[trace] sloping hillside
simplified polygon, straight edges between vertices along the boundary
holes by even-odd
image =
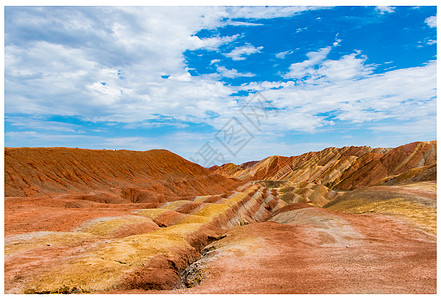
[[[288,157],[278,156],[272,156],[256,163],[237,165],[230,163],[213,169],[216,173],[243,180],[264,181],[268,184],[278,185],[282,199],[288,204],[301,202],[322,206],[337,197],[338,193],[362,187],[381,184],[389,185],[401,183],[408,183],[421,181],[436,180],[436,141],[430,142],[416,142],[395,148],[350,147],[336,148],[332,147],[316,152],[310,152],[297,156]]]
[[[293,157],[273,156],[259,162],[250,162],[238,166],[230,164],[208,170],[165,150],[155,150],[143,152],[71,149],[65,148],[5,149],[5,293],[302,293],[436,293],[436,142],[414,143],[393,149],[374,149],[367,147],[330,148]],[[228,178],[220,174],[237,177]]]
[[[394,148],[348,147],[338,148],[331,147],[318,152],[309,152],[299,156],[286,157],[280,156],[271,156],[249,167],[245,164],[238,166],[230,163],[217,168],[215,172],[238,179],[259,180],[288,181],[293,184],[306,181],[320,183],[332,189],[347,190],[375,184],[387,177],[391,178],[414,168],[426,166],[434,166],[436,162],[436,141],[430,142],[417,142]]]
[[[199,258],[201,249],[212,241],[223,237],[226,228],[267,220],[274,211],[264,208],[265,203],[273,199],[267,189],[247,184],[229,196],[199,196],[194,199],[170,202],[156,208],[133,210],[117,217],[101,217],[85,222],[71,231],[49,232],[45,231],[12,236],[6,239],[6,288],[8,292],[29,293],[54,293],[103,292],[118,289],[128,290],[135,289],[170,289],[183,287],[180,274],[189,264]],[[33,257],[33,263],[29,266],[27,257]]]
[[[126,199],[132,202],[164,202],[170,200],[199,195],[224,193],[239,185],[237,181],[212,173],[204,168],[181,157],[167,150],[152,150],[143,152],[121,150],[117,151],[105,150],[95,150],[64,148],[5,148],[5,197],[37,196],[79,193],[84,199],[105,202],[117,202]]]

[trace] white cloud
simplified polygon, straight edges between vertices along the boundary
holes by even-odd
[[[261,18],[289,17],[310,10],[323,8],[295,7],[112,7],[22,7],[18,8],[8,7],[5,14],[6,29],[5,38],[5,110],[6,114],[52,115],[77,116],[88,121],[123,122],[135,123],[155,119],[157,115],[172,116],[179,122],[212,122],[204,112],[208,109],[229,118],[231,109],[238,105],[229,95],[237,91],[237,87],[224,85],[216,74],[193,76],[187,67],[184,55],[184,51],[201,49],[217,51],[219,47],[237,40],[241,35],[222,37],[200,38],[194,34],[203,29],[212,29],[229,25],[252,26],[258,23],[249,21]],[[235,60],[243,60],[249,55],[260,52],[263,48],[245,45],[225,54]],[[230,67],[218,70],[226,77],[253,77],[251,72],[240,72]],[[220,60],[212,60],[214,66]]]
[[[202,111],[193,110],[195,106],[205,106],[216,107],[221,110],[228,97],[233,91],[231,87],[225,86],[212,76],[191,76],[187,68],[183,54],[186,50],[213,49],[237,39],[240,35],[202,39],[193,34],[204,28],[214,28],[221,23],[220,19],[224,14],[224,8],[200,8],[123,7],[119,8],[32,8],[8,9],[6,17],[16,20],[18,25],[7,32],[5,51],[5,89],[6,113],[16,113],[42,115],[78,115],[87,120],[126,122],[135,122],[153,118],[153,115],[175,115],[181,120],[202,120],[206,117]],[[35,38],[28,38],[29,31],[36,32]]]
[[[243,84],[242,87],[243,89],[253,91],[261,91],[269,89],[279,88],[283,88],[295,86],[295,82],[293,81],[283,82],[279,81],[275,82],[263,81],[265,82],[251,82]]]
[[[334,43],[333,44],[334,47],[340,46],[339,45],[341,41],[341,39],[336,39]]]
[[[378,6],[374,9],[380,14],[391,13],[395,11],[395,7],[385,6]]]
[[[218,46],[225,44],[230,43],[240,37],[240,34],[237,34],[233,36],[220,37],[216,37],[201,39],[199,37],[195,36],[190,37],[190,38],[194,43],[193,47],[189,49],[199,49],[216,50],[220,47]]]
[[[435,132],[436,116],[436,61],[431,61],[424,66],[390,71],[382,74],[373,74],[370,66],[359,65],[365,60],[357,60],[352,54],[337,60],[326,60],[321,63],[325,66],[330,65],[329,69],[325,68],[324,77],[332,76],[326,82],[320,77],[307,81],[302,85],[295,84],[291,81],[279,84],[282,88],[276,89],[264,88],[258,84],[254,86],[250,84],[243,86],[255,90],[262,90],[267,99],[273,101],[272,104],[280,109],[277,117],[269,119],[263,127],[312,132],[316,131],[325,126],[333,126],[326,117],[330,112],[334,119],[350,122],[355,124],[364,122],[396,120],[394,127],[404,135],[413,122],[420,123],[427,118],[426,127],[420,126],[414,129],[422,135]],[[278,83],[274,82],[266,86],[277,86]],[[344,66],[349,67],[346,71]]]
[[[362,78],[371,73],[373,69],[373,65],[365,65],[366,57],[361,55],[359,50],[351,54],[343,56],[338,60],[334,60],[326,59],[332,48],[330,47],[324,47],[315,52],[311,52],[307,53],[308,59],[302,62],[292,64],[289,68],[289,72],[284,75],[284,78],[302,80],[306,82],[314,82],[314,84],[329,82],[335,83],[344,80],[350,80]]]
[[[276,57],[279,58],[283,59],[288,55],[292,54],[294,52],[291,50],[287,50],[289,51],[285,51],[278,53],[275,54]]]
[[[245,60],[247,56],[256,53],[260,52],[263,48],[262,46],[258,47],[254,47],[253,45],[248,44],[244,46],[237,47],[230,52],[225,54],[226,57],[230,57],[234,60]]]
[[[310,9],[293,7],[247,8],[195,7],[165,8],[157,7],[108,8],[33,8],[7,9],[5,18],[16,25],[5,34],[5,112],[35,115],[75,115],[90,121],[123,122],[145,126],[148,119],[156,119],[158,115],[170,116],[180,123],[191,122],[206,123],[220,129],[228,119],[237,114],[238,105],[235,100],[247,98],[229,96],[242,89],[264,91],[265,97],[281,108],[277,117],[268,119],[263,126],[268,131],[298,130],[313,132],[333,123],[325,115],[332,111],[335,120],[343,120],[355,124],[367,121],[395,119],[403,120],[403,127],[396,128],[403,131],[415,121],[427,119],[433,127],[436,98],[436,65],[433,61],[421,67],[396,70],[374,75],[374,66],[368,64],[365,56],[358,52],[342,56],[338,59],[328,59],[328,53],[341,42],[337,38],[334,45],[309,52],[305,60],[291,65],[284,75],[285,81],[250,82],[239,87],[223,84],[216,73],[192,77],[183,53],[188,50],[206,49],[216,51],[222,46],[236,40],[241,36],[201,38],[194,35],[200,30],[221,27],[237,18],[253,19],[290,16]],[[31,130],[26,133],[7,132],[8,139],[32,139],[35,144],[48,146],[53,141],[73,140],[73,146],[84,138],[93,147],[115,147],[125,143],[141,149],[165,144],[161,141],[133,137],[125,140],[111,139],[106,140],[80,135],[44,135]],[[264,49],[247,44],[224,55],[235,60],[241,60]],[[242,73],[231,67],[219,66],[220,60],[215,58],[211,62],[223,77],[253,77],[251,72]],[[36,129],[78,132],[76,127],[56,128],[61,124],[32,121]],[[167,145],[171,148],[188,147],[188,141],[170,137]],[[26,126],[22,119],[11,119],[17,127]],[[211,120],[205,111],[213,111],[221,116]],[[284,51],[275,55],[283,59],[293,51]]]
[[[350,80],[362,78],[372,73],[373,67],[365,64],[366,57],[357,58],[358,52],[341,57],[339,60],[327,60],[322,63],[319,68],[316,72],[315,76],[331,82],[339,82],[343,80]]]
[[[431,16],[427,18],[426,17],[425,22],[428,26],[432,28],[436,28],[437,26],[437,17],[435,16]]]
[[[252,77],[256,76],[256,75],[249,72],[245,73],[241,73],[239,72],[235,69],[228,69],[222,66],[218,66],[220,67],[217,67],[217,71],[219,72],[222,77],[232,78],[243,77]]]
[[[80,131],[80,126],[63,122],[52,121],[48,121],[43,119],[32,118],[16,117],[12,117],[6,116],[4,121],[11,124],[11,125],[20,129],[24,129],[31,128],[34,130],[56,131],[63,132],[76,132]]]
[[[318,50],[319,51],[311,52],[307,53],[308,60],[302,61],[304,62],[295,63],[290,66],[290,71],[283,77],[288,78],[302,78],[308,75],[313,71],[312,67],[325,59],[331,50],[331,47],[326,47]]]
[[[226,25],[233,26],[261,26],[264,24],[248,22],[236,21],[229,20],[224,23],[225,27]]]
[[[288,17],[299,14],[306,11],[321,9],[327,9],[327,7],[322,7],[318,6],[312,7],[288,6],[284,7],[280,6],[249,6],[243,7],[235,6],[233,7],[227,7],[226,10],[228,16],[233,19],[237,18],[254,19],[267,19],[283,17]]]

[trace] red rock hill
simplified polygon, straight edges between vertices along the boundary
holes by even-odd
[[[5,148],[5,197],[37,196],[72,193],[84,194],[84,197],[95,198],[101,202],[103,197],[109,201],[122,201],[121,197],[132,202],[159,202],[197,195],[214,194],[220,194],[226,192],[239,185],[238,181],[226,178],[218,174],[213,174],[208,170],[177,155],[167,150],[133,151],[91,150],[67,148]]]
[[[436,180],[436,141],[430,142],[416,142],[394,148],[348,147],[338,148],[332,147],[316,152],[310,152],[297,156],[288,157],[278,156],[271,156],[255,164],[247,165],[248,164],[236,165],[231,163],[223,165],[215,169],[216,173],[235,178],[247,180],[265,180],[284,181],[292,183],[309,182],[319,183],[333,189],[342,190],[350,190],[360,187],[386,182],[394,179],[400,175],[413,169],[411,177],[417,177],[415,173],[424,172],[424,180]]]

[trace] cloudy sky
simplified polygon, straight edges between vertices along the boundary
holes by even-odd
[[[100,149],[123,149],[142,150],[164,148],[204,165],[229,161],[239,163],[276,154],[290,156],[331,146],[341,147],[347,145],[396,146],[416,140],[436,140],[436,7],[5,7],[5,146],[61,146]]]

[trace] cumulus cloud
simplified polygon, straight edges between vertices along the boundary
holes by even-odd
[[[425,22],[428,26],[432,28],[436,28],[437,26],[437,17],[435,16],[431,16],[427,18],[426,17]]]
[[[315,82],[314,84],[329,82],[327,83],[336,83],[345,80],[350,80],[359,79],[371,74],[374,66],[365,64],[367,57],[362,55],[360,51],[356,51],[351,54],[342,56],[340,59],[336,60],[326,59],[332,48],[329,46],[312,52],[307,53],[308,59],[291,65],[288,72],[284,74],[284,78],[289,79],[293,79],[305,81],[307,83]]]
[[[312,74],[310,72],[314,72],[313,67],[317,64],[323,61],[327,56],[331,50],[331,47],[326,47],[315,51],[307,53],[308,60],[302,61],[304,62],[295,63],[290,66],[290,71],[283,77],[288,78],[297,78],[299,79]]]
[[[404,130],[414,122],[419,122],[414,131],[422,130],[424,124],[435,124],[436,82],[436,63],[432,61],[420,67],[402,69],[375,74],[375,65],[367,63],[367,57],[357,50],[345,55],[329,57],[330,52],[342,41],[336,38],[335,44],[308,52],[305,60],[291,64],[283,73],[280,81],[251,81],[240,86],[224,84],[222,78],[252,77],[256,75],[233,65],[220,65],[225,61],[244,61],[248,56],[261,52],[264,47],[237,43],[243,35],[202,37],[195,35],[202,29],[213,29],[227,25],[254,26],[252,20],[291,16],[312,9],[295,7],[252,8],[248,7],[193,7],[189,8],[135,7],[42,8],[22,7],[18,8],[7,7],[5,17],[5,114],[78,116],[81,120],[97,122],[122,122],[148,129],[151,120],[158,120],[158,115],[172,117],[174,123],[196,122],[220,129],[237,111],[247,96],[230,96],[244,89],[250,92],[262,91],[275,107],[280,108],[277,118],[266,119],[267,134],[277,128],[281,132],[288,130],[314,132],[338,120],[353,124],[394,119],[403,121],[403,126],[396,125],[396,130]],[[188,138],[202,140],[208,136],[170,136],[167,143],[135,136],[124,139],[102,138],[80,134],[78,127],[43,119],[8,117],[8,123],[19,129],[36,128],[21,132],[9,131],[6,135],[9,140],[31,139],[34,145],[49,146],[57,140],[73,146],[83,139],[92,147],[126,147],[140,150],[157,146],[190,148]],[[223,55],[231,59],[210,58],[211,69],[216,68],[216,73],[195,76],[188,67],[183,53],[194,50],[218,51],[230,43],[237,47]],[[289,50],[275,54],[276,58],[282,59],[293,53]],[[57,131],[63,134],[40,134],[37,130]],[[437,26],[431,17],[425,20],[428,26]],[[380,131],[382,126],[371,126],[372,130]],[[211,118],[207,111],[220,117]]]
[[[293,68],[288,74],[293,75],[292,81],[284,82],[266,82],[259,84],[244,84],[243,88],[252,90],[263,91],[267,99],[271,100],[273,105],[279,108],[279,116],[268,121],[267,128],[281,128],[299,131],[313,132],[325,126],[333,126],[332,120],[339,120],[355,124],[366,122],[393,120],[399,120],[393,129],[405,134],[408,126],[414,122],[421,124],[432,124],[425,128],[421,125],[414,129],[421,134],[434,129],[433,125],[436,121],[436,61],[431,61],[420,67],[394,70],[379,74],[373,72],[374,66],[366,65],[366,57],[357,58],[358,52],[343,56],[337,60],[325,59],[327,52],[326,47],[315,52],[310,53],[308,61],[302,63],[300,68],[297,64],[295,68],[303,72],[292,72]],[[295,79],[306,74],[311,76],[301,84],[295,83]]]
[[[332,82],[339,82],[343,80],[352,80],[356,79],[363,78],[372,73],[373,66],[364,64],[367,58],[364,56],[358,57],[360,52],[356,50],[356,52],[342,57],[338,60],[327,60],[322,63],[316,72],[313,76]]]
[[[193,77],[187,67],[183,52],[200,49],[218,51],[219,47],[237,40],[241,35],[201,38],[195,35],[199,30],[222,27],[226,25],[251,25],[237,18],[253,19],[291,16],[312,9],[299,7],[274,7],[269,9],[244,7],[182,7],[178,8],[162,7],[50,7],[43,8],[25,7],[8,7],[5,16],[5,112],[9,114],[18,113],[33,115],[74,115],[90,121],[137,122],[154,118],[158,115],[171,115],[182,121],[204,121],[207,117],[204,113],[206,107],[213,107],[220,113],[230,110],[234,102],[229,96],[238,89],[220,83],[217,73]],[[248,44],[234,49],[225,55],[234,60],[243,60],[249,55],[259,52],[263,49]],[[248,72],[243,73],[223,67],[219,71],[226,77],[230,78],[255,76]],[[221,61],[214,59],[212,65]]]
[[[387,6],[378,6],[374,9],[380,14],[391,13],[395,11],[395,7]]]
[[[214,78],[209,76],[191,76],[185,62],[183,53],[187,50],[205,49],[212,50],[237,38],[238,36],[201,39],[194,34],[203,28],[212,28],[219,25],[223,10],[216,8],[123,8],[8,8],[6,14],[5,77],[6,113],[14,113],[52,115],[77,115],[89,120],[132,122],[153,118],[155,114],[176,115],[183,120],[205,118],[203,112],[194,111],[194,106],[206,106],[223,107],[218,103],[227,103],[226,98],[234,91]]]
[[[228,16],[233,19],[235,18],[256,19],[268,19],[284,17],[289,17],[307,11],[321,9],[326,9],[326,7],[318,7],[320,6],[311,7],[289,6],[285,7],[279,6],[272,6],[266,7],[262,6],[258,6],[250,7],[252,6],[244,7],[235,6],[233,7],[228,7],[226,10]]]

